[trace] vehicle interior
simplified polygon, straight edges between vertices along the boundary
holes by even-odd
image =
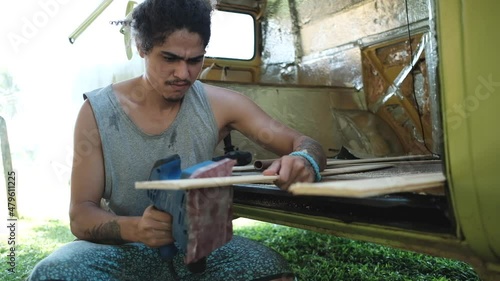
[[[222,0],[217,5],[217,13],[221,13],[221,25],[231,29],[220,32],[233,39],[244,29],[229,20],[241,20],[241,24],[253,25],[253,32],[250,38],[223,41],[228,50],[245,50],[240,44],[253,44],[254,48],[241,54],[230,52],[211,53],[211,48],[217,44],[217,37],[212,37],[201,78],[204,82],[231,88],[248,95],[275,118],[321,142],[327,152],[329,168],[362,165],[366,159],[389,164],[386,168],[363,172],[324,176],[323,181],[350,180],[353,186],[359,184],[356,180],[394,177],[407,181],[412,175],[441,173],[443,169],[437,78],[437,56],[433,1],[408,1],[393,5],[380,1],[338,1],[311,5],[303,1],[242,1]],[[331,225],[331,219],[349,223],[361,223],[417,231],[454,235],[455,229],[444,180],[438,179],[423,190],[407,192],[388,191],[374,196],[336,196],[294,195],[267,184],[236,184],[234,191],[235,210],[239,215],[291,225],[307,226],[337,232]],[[251,152],[255,161],[277,157],[252,144],[244,136],[232,133],[231,144],[239,150]],[[237,175],[258,173],[258,169],[238,169]],[[222,19],[225,13],[235,13],[235,19]],[[218,154],[224,154],[222,143]]]

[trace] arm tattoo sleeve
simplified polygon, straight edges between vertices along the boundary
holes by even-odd
[[[120,232],[120,226],[116,220],[111,220],[113,221],[106,222],[85,231],[86,236],[88,236],[90,241],[98,243],[109,244],[122,244],[127,242],[122,239]]]

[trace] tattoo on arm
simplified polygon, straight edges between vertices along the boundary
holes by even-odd
[[[326,156],[322,147],[318,142],[313,139],[306,137],[307,138],[303,138],[295,150],[298,151],[302,150],[306,150],[308,154],[312,156],[316,161],[321,171],[322,169],[323,171],[326,165]]]
[[[111,244],[122,244],[127,242],[122,239],[120,232],[120,226],[116,220],[111,220],[113,221],[106,222],[85,231],[86,236],[88,236],[90,241],[98,243]]]

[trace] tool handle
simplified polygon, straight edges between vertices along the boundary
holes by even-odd
[[[160,247],[159,250],[161,258],[165,261],[173,259],[173,257],[177,254],[178,250],[174,243],[170,244],[168,244]]]
[[[159,250],[161,258],[165,261],[172,260],[177,253],[178,252],[178,248],[176,247],[174,243],[170,244],[168,244],[160,247]],[[206,269],[206,257],[204,257],[199,260],[198,261],[187,264],[187,267],[190,272],[197,273],[201,273],[205,271]]]

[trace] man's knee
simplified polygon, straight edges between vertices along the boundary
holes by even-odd
[[[66,280],[63,277],[64,272],[68,270],[72,270],[72,268],[69,264],[65,264],[62,260],[54,259],[49,256],[41,261],[34,267],[27,280],[28,281],[54,280]]]
[[[33,269],[28,279],[29,281],[42,280],[65,280],[72,279],[71,276],[82,277],[82,273],[87,269],[80,255],[81,254],[86,252],[85,247],[80,247],[78,242],[72,242],[63,246],[55,251],[47,257],[40,261]]]

